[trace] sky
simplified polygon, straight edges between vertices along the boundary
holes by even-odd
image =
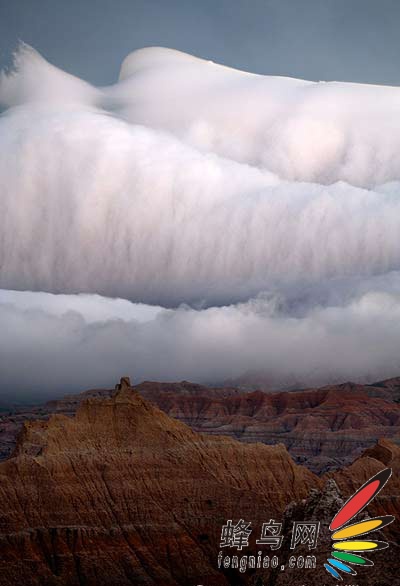
[[[262,2],[136,3],[2,3],[0,43],[6,67],[0,74],[0,388],[0,402],[43,399],[89,388],[112,387],[121,375],[134,380],[181,380],[217,384],[238,379],[264,379],[270,388],[308,387],[347,380],[370,382],[400,375],[400,89],[397,83],[397,8],[377,11],[377,3],[337,2],[312,3]],[[10,61],[18,38],[25,43]],[[340,79],[358,83],[328,82],[319,80]]]
[[[335,80],[398,85],[400,81],[399,61],[400,57],[400,3],[396,0],[204,0],[199,1],[175,0],[24,0],[0,0],[0,68],[10,64],[11,54],[20,40],[32,45],[48,60],[64,70],[83,78],[97,85],[108,84],[116,81],[121,60],[132,51],[145,46],[161,46],[173,48],[237,68],[258,73],[284,75],[314,80]]]

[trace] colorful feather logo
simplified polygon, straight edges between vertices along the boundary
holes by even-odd
[[[394,521],[394,516],[386,516],[370,518],[352,524],[348,523],[364,509],[383,488],[391,476],[392,470],[387,468],[368,480],[342,507],[335,516],[328,528],[332,531],[333,549],[331,556],[324,565],[327,571],[337,580],[343,579],[339,571],[355,576],[357,572],[350,566],[354,565],[367,566],[374,566],[373,562],[359,555],[358,552],[372,552],[388,548],[388,543],[363,537],[378,529],[385,527]]]

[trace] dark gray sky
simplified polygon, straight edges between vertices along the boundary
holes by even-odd
[[[122,59],[132,50],[146,46],[157,45],[179,49],[211,60],[254,72],[286,75],[318,80],[343,80],[400,85],[400,0],[394,0],[0,0],[0,68],[9,65],[12,52],[20,39],[32,45],[57,66],[97,84],[105,84],[116,80]]]

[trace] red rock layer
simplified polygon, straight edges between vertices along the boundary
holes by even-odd
[[[171,416],[186,423],[198,431],[228,435],[247,442],[259,441],[268,444],[279,442],[284,443],[293,457],[299,462],[304,462],[313,470],[319,473],[348,464],[361,454],[364,449],[373,445],[382,437],[400,439],[400,379],[392,379],[376,385],[358,385],[351,383],[294,392],[266,393],[258,391],[236,395],[219,396],[218,390],[198,389],[196,393],[183,393],[177,385],[146,383],[136,386],[137,390]]]

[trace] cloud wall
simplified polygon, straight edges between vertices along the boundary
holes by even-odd
[[[30,385],[45,392],[106,382],[131,368],[140,378],[185,379],[217,382],[252,371],[264,371],[276,387],[291,381],[307,385],[344,378],[372,379],[400,373],[400,359],[394,349],[399,342],[400,200],[400,88],[314,82],[248,74],[170,50],[155,48],[136,51],[124,61],[117,84],[99,89],[52,66],[31,48],[22,45],[13,70],[0,76],[0,261],[0,387],[9,387],[22,362],[30,375],[19,377],[21,393]]]

